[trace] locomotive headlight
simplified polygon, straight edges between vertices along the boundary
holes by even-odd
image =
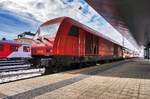
[[[40,48],[42,49],[37,50],[40,52],[44,52],[44,49]]]

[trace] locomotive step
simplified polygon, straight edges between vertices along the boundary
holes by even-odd
[[[30,67],[26,68],[28,67],[19,67],[21,68],[16,68],[4,69],[0,70],[0,72],[11,72],[9,71],[13,72],[12,71],[25,70],[32,69]]]
[[[45,68],[44,70],[44,68],[41,68],[37,69],[33,69],[21,70],[15,71],[1,72],[0,75],[0,79],[7,77],[11,77],[19,75],[32,74],[40,73],[44,73]]]
[[[39,68],[37,69],[33,69],[21,70],[8,72],[4,72],[0,73],[0,76],[11,75],[25,73],[29,73],[42,71],[41,72],[44,73],[43,71],[45,71],[45,69],[43,68]]]
[[[25,60],[0,60],[0,63],[4,63],[15,62],[25,62]]]
[[[32,66],[30,64],[27,64],[23,65],[18,65],[6,66],[0,66],[0,70],[6,69],[17,68],[24,68],[25,67],[26,68]]]
[[[0,66],[5,66],[18,65],[23,65],[28,63],[0,63]]]
[[[4,59],[6,60],[2,59],[4,60],[0,59],[0,62],[13,62],[22,61],[26,61],[22,59]]]
[[[0,63],[0,68],[2,66],[6,66],[17,65],[21,65],[30,64],[28,63]]]
[[[44,74],[45,70],[44,68],[41,68],[37,69],[33,69],[21,70],[8,72],[4,72],[0,73],[0,83],[2,83],[12,81],[23,79],[32,77],[39,76],[43,74]]]
[[[0,61],[0,73],[3,72],[8,72],[13,71],[24,70],[31,69],[31,63],[30,65],[28,61],[24,59],[25,60],[21,59],[4,59],[6,60],[3,59],[1,60]]]

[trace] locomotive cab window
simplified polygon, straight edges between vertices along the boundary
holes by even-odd
[[[23,49],[24,52],[30,52],[30,47],[28,46],[24,46]]]
[[[10,46],[10,50],[13,51],[18,51],[18,47],[16,46]]]
[[[70,28],[69,35],[72,36],[78,37],[79,35],[79,28],[75,26],[73,26]]]
[[[4,47],[3,44],[0,44],[0,51],[3,51]]]

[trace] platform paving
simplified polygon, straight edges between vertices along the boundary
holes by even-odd
[[[128,61],[116,62],[103,65],[77,70],[66,72],[55,74],[48,75],[29,79],[3,84],[0,85],[0,98],[11,99],[28,99],[32,98],[37,99],[150,99],[150,61],[146,60],[139,59],[135,59],[131,61]]]

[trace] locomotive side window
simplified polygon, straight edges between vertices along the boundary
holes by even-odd
[[[10,50],[13,51],[18,51],[18,47],[13,45],[14,46],[10,46]]]
[[[2,44],[0,44],[0,51],[3,51],[4,47],[4,45]]]
[[[30,52],[30,47],[26,46],[24,46],[23,49],[24,52]]]
[[[79,28],[75,26],[73,26],[70,28],[69,35],[72,36],[78,37],[79,35]]]

